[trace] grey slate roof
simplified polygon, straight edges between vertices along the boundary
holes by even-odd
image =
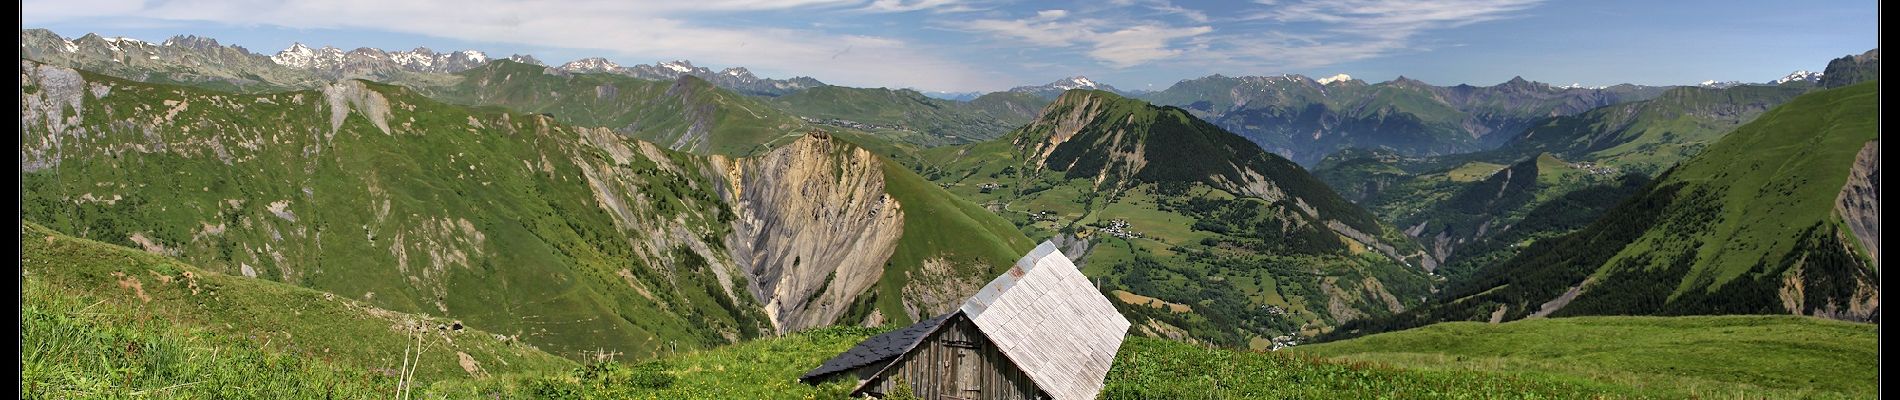
[[[1094,399],[1100,391],[1109,368],[1131,324],[1051,242],[1044,242],[1018,261],[1009,271],[993,280],[960,307],[986,336],[1040,388],[1055,400]]]
[[[802,381],[822,380],[827,375],[891,359],[909,350],[934,331],[955,312],[951,312],[915,324],[866,339],[850,349],[826,361],[821,365],[798,379]]]

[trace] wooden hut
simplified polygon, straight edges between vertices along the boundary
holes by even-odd
[[[853,379],[857,384],[852,396],[868,395],[881,398],[897,391],[900,385],[908,385],[913,393],[924,399],[1094,399],[1101,390],[1107,372],[1130,324],[1071,262],[1052,243],[1044,242],[1014,264],[1008,272],[994,279],[953,312],[867,339],[807,373],[800,380],[814,385],[835,379]]]

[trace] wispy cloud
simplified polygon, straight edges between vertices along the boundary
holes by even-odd
[[[936,13],[968,12],[980,9],[972,6],[961,0],[916,0],[912,1],[898,0],[875,0],[859,9],[860,11],[877,12],[908,12],[926,10]]]
[[[1043,10],[1029,16],[956,21],[955,28],[1030,47],[1076,51],[1099,64],[1115,68],[1142,66],[1166,59],[1205,68],[1236,69],[1250,71],[1324,66],[1412,51],[1428,50],[1419,39],[1430,32],[1516,16],[1544,0],[1257,0],[1252,4],[1224,10],[1222,16],[1161,0],[1118,0],[1070,10]]]
[[[829,32],[814,28],[712,26],[700,23],[708,13],[790,10],[808,8],[824,10],[875,9],[889,11],[916,10],[956,6],[955,1],[925,0],[910,2],[847,0],[714,0],[638,2],[594,0],[554,5],[536,1],[486,0],[317,0],[278,2],[254,2],[238,0],[191,0],[131,2],[108,7],[67,8],[65,0],[23,2],[29,24],[76,18],[107,20],[139,19],[173,21],[204,21],[239,26],[266,24],[293,28],[352,29],[425,35],[471,41],[558,47],[648,57],[685,58],[717,64],[744,65],[755,70],[814,76],[828,82],[864,86],[913,86],[932,90],[995,86],[1002,78],[970,64],[935,53],[927,46],[892,37]]]
[[[1184,50],[1179,47],[1185,39],[1213,32],[1211,25],[1178,26],[1154,22],[1145,23],[1122,19],[1071,17],[1071,11],[1061,9],[1039,10],[1032,16],[1014,19],[980,19],[958,23],[958,29],[1041,47],[1079,49],[1089,58],[1113,68],[1126,68],[1181,54]]]

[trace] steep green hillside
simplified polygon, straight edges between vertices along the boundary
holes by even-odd
[[[878,290],[874,295],[862,299],[856,310],[868,310],[872,304],[890,323],[905,324],[933,316],[913,313],[905,308],[916,308],[915,301],[904,301],[921,297],[918,288],[950,289],[932,295],[955,304],[987,283],[989,278],[1003,274],[1024,254],[1036,245],[1005,219],[961,199],[897,164],[886,162],[883,167],[888,194],[905,206],[905,230],[889,260]],[[859,321],[848,316],[843,321]]]
[[[314,91],[243,95],[125,81],[23,60],[23,215],[61,232],[180,257],[213,271],[288,283],[332,292],[392,310],[458,319],[521,339],[567,358],[598,350],[619,351],[637,360],[672,348],[697,348],[830,323],[904,321],[952,307],[1033,244],[1008,224],[853,145],[820,132],[794,136],[778,147],[749,158],[707,157],[665,150],[604,129],[566,127],[544,116],[437,103],[404,88],[348,80]]]
[[[1878,394],[1878,326],[1793,316],[1693,316],[1689,317],[1591,317],[1535,319],[1498,324],[1454,322],[1348,340],[1295,347],[1292,352],[1344,360],[1381,363],[1408,369],[1443,371],[1477,371],[1517,373],[1554,380],[1586,380],[1636,388],[1644,394],[1676,398],[1873,398]]]
[[[1386,220],[1404,228],[1448,268],[1444,273],[1456,279],[1476,266],[1493,263],[1515,254],[1511,244],[1529,244],[1524,239],[1560,235],[1583,226],[1567,222],[1553,231],[1527,232],[1514,225],[1550,200],[1587,190],[1571,199],[1591,199],[1603,202],[1582,205],[1589,214],[1545,209],[1587,221],[1622,199],[1611,194],[1627,194],[1661,171],[1699,152],[1728,132],[1768,110],[1812,89],[1812,85],[1746,85],[1719,89],[1688,87],[1670,89],[1657,98],[1602,107],[1575,115],[1552,118],[1533,126],[1497,150],[1436,157],[1405,157],[1389,151],[1348,150],[1324,158],[1316,175]],[[1507,170],[1498,164],[1516,165]]]
[[[1805,87],[1744,85],[1720,89],[1693,87],[1674,88],[1653,99],[1600,108],[1572,116],[1555,118],[1527,130],[1504,145],[1503,151],[1513,154],[1556,153],[1568,159],[1595,162],[1632,172],[1654,175],[1698,153],[1737,127],[1809,90]]]
[[[23,220],[20,245],[23,272],[22,341],[29,343],[22,355],[23,395],[59,397],[134,392],[212,395],[261,395],[256,391],[274,387],[312,395],[386,392],[395,387],[400,366],[413,363],[414,374],[421,382],[572,367],[573,362],[539,351],[533,345],[454,320],[391,311],[345,297],[265,280],[228,276],[138,250],[67,236]],[[422,352],[419,358],[407,354],[419,344]],[[125,381],[94,379],[105,376],[123,376]]]
[[[486,65],[456,74],[461,79],[450,86],[423,88],[433,97],[451,103],[485,106],[498,106],[521,112],[549,114],[555,120],[567,125],[608,128],[618,133],[658,144],[669,149],[705,154],[747,155],[775,147],[809,129],[806,123],[756,99],[721,89],[695,77],[685,76],[671,82],[645,80],[617,74],[601,73],[571,74],[540,66],[498,59]]]
[[[969,102],[960,102],[930,98],[911,89],[894,90],[879,88],[854,88],[834,86],[821,86],[773,98],[772,103],[795,115],[813,120],[818,123],[875,132],[887,139],[922,145],[937,145],[976,142],[996,138],[1029,121],[1046,101],[1032,96],[991,95]]]
[[[974,200],[1010,221],[1031,238],[1057,240],[1109,294],[1122,301],[1124,314],[1138,321],[1136,333],[1203,341],[1229,346],[1269,347],[1271,338],[1284,335],[1313,335],[1343,321],[1396,312],[1426,296],[1432,283],[1423,270],[1405,264],[1425,261],[1424,253],[1394,230],[1336,195],[1296,165],[1175,108],[1154,106],[1105,92],[1077,90],[1060,97],[1038,120],[996,141],[926,149],[913,167],[954,194]]]
[[[671,340],[690,347],[726,343],[772,330],[757,312],[720,244],[730,218],[715,185],[689,156],[638,145],[608,131],[568,128],[537,116],[465,109],[434,102],[402,88],[350,81],[311,91],[239,95],[130,82],[49,66],[23,63],[22,217],[78,236],[175,255],[212,271],[279,281],[332,292],[392,310],[454,318],[512,336],[566,357],[607,345],[640,356]]]
[[[1877,81],[1805,94],[1729,134],[1696,157],[1682,163],[1584,229],[1565,236],[1537,241],[1515,256],[1476,271],[1471,279],[1455,282],[1428,305],[1395,317],[1348,326],[1344,332],[1377,332],[1455,320],[1513,320],[1542,315],[1654,314],[1801,314],[1853,320],[1878,319],[1877,191],[1871,189],[1878,174]]]

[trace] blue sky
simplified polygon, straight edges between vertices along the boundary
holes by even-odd
[[[459,0],[25,0],[21,23],[72,37],[90,33],[159,41],[176,34],[196,34],[270,55],[294,42],[350,48],[481,50],[498,57],[520,52],[554,64],[596,55],[627,65],[683,58],[714,69],[741,65],[767,77],[811,76],[832,84],[948,91],[987,91],[1081,75],[1125,89],[1162,89],[1179,80],[1211,75],[1346,74],[1377,83],[1402,75],[1436,84],[1492,85],[1516,76],[1557,84],[1689,84],[1707,80],[1770,81],[1796,69],[1821,70],[1830,59],[1877,47],[1877,1],[1347,0],[1170,1],[1159,0],[1033,1],[958,0],[701,0],[654,2],[615,0],[565,1]]]

